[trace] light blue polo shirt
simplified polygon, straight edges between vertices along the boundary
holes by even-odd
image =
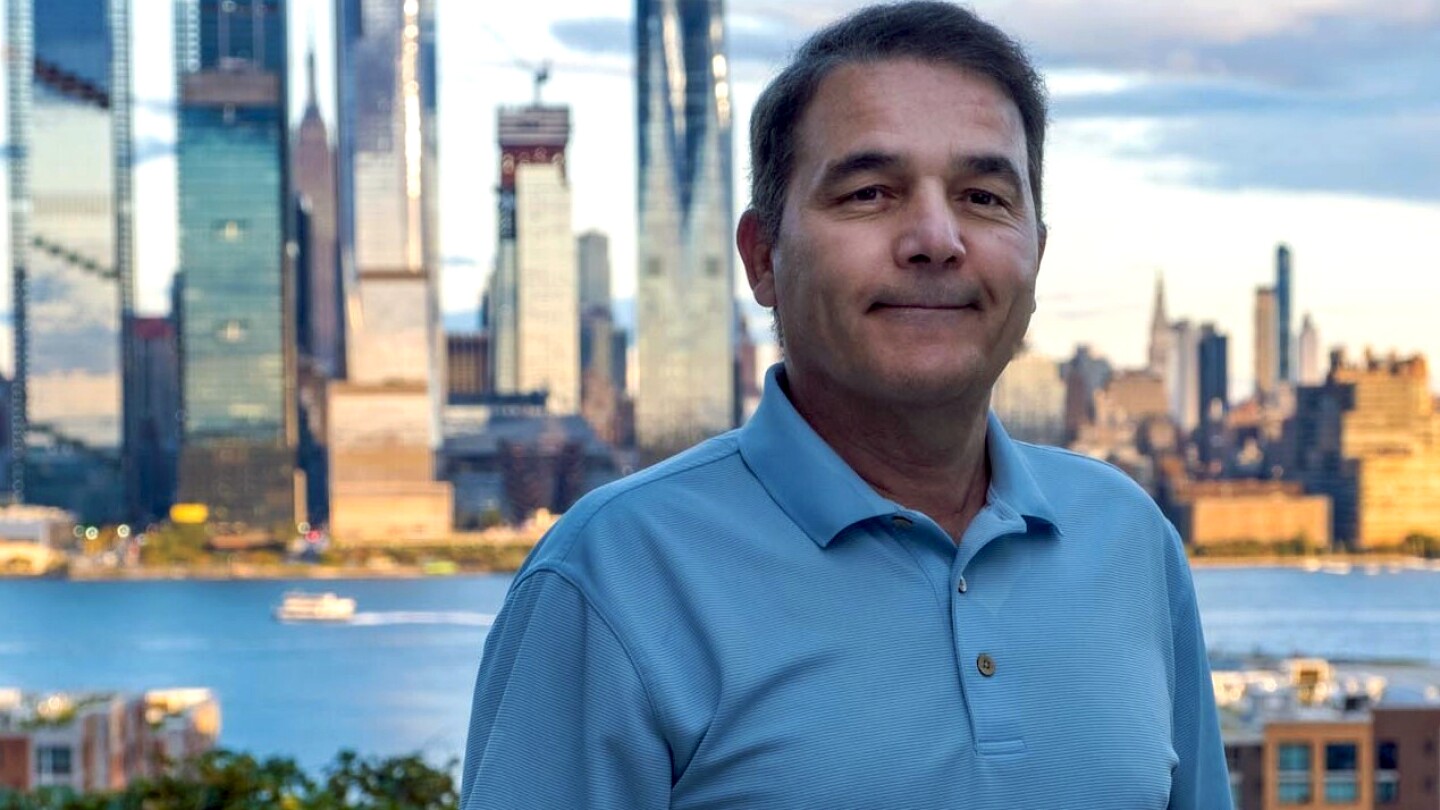
[[[986,503],[957,546],[934,521],[877,494],[803,421],[778,384],[772,367],[759,410],[746,426],[589,495],[569,511],[526,561],[484,646],[463,773],[463,809],[596,808],[707,810],[754,808],[1036,810],[1231,807],[1229,786],[1192,582],[1177,534],[1142,490],[1114,468],[1062,450],[1012,441],[992,414],[987,443],[992,479]]]

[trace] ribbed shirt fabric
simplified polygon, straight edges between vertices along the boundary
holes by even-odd
[[[778,365],[769,374],[760,408],[747,425],[582,498],[548,534],[519,571],[483,650],[463,774],[463,810],[532,808],[920,810],[1231,808],[1230,790],[1192,581],[1178,536],[1147,495],[1121,472],[1081,455],[1012,441],[992,413],[986,441],[992,477],[986,503],[957,546],[931,518],[878,495],[804,422],[777,382]]]

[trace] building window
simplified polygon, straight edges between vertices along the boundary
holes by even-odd
[[[70,777],[72,773],[72,749],[68,746],[36,746],[36,773],[42,780],[48,777]]]
[[[1397,804],[1399,800],[1398,757],[1398,745],[1392,741],[1379,741],[1376,751],[1376,804]]]
[[[1312,799],[1310,779],[1311,761],[1311,747],[1305,743],[1282,743],[1279,747],[1278,779],[1277,790],[1279,803],[1283,805],[1298,805],[1309,804]]]
[[[1358,746],[1353,743],[1330,743],[1325,746],[1325,775],[1324,780],[1325,802],[1330,803],[1353,803],[1358,800],[1357,768],[1358,754]]]

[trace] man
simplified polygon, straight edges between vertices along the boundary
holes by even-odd
[[[1064,451],[1014,443],[988,410],[989,391],[1026,333],[1045,236],[1039,205],[1045,110],[1042,83],[1016,44],[963,8],[922,1],[864,10],[815,35],[759,99],[752,122],[752,206],[739,223],[738,243],[757,302],[774,308],[786,359],[769,373],[762,404],[749,424],[581,500],[528,559],[485,646],[465,767],[463,807],[468,808],[1229,808],[1229,788],[1192,584],[1178,536],[1140,489],[1111,467]]]

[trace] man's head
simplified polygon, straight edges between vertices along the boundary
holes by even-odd
[[[868,7],[817,32],[800,47],[789,64],[766,88],[757,101],[750,122],[751,205],[772,240],[777,235],[789,181],[794,168],[800,122],[822,81],[837,67],[848,64],[865,64],[904,59],[947,65],[983,76],[997,84],[1017,107],[1024,126],[1030,184],[1037,220],[1043,225],[1042,186],[1043,153],[1047,116],[1045,84],[1018,44],[994,26],[978,18],[968,10],[939,0],[918,1]]]
[[[798,381],[852,398],[931,406],[986,394],[1022,340],[1034,307],[1034,283],[1045,240],[1039,212],[1040,170],[1045,118],[1044,87],[1016,44],[969,12],[946,3],[918,2],[866,9],[816,34],[761,97],[752,119],[752,205],[739,224],[738,244],[757,302],[775,308],[792,384]]]

